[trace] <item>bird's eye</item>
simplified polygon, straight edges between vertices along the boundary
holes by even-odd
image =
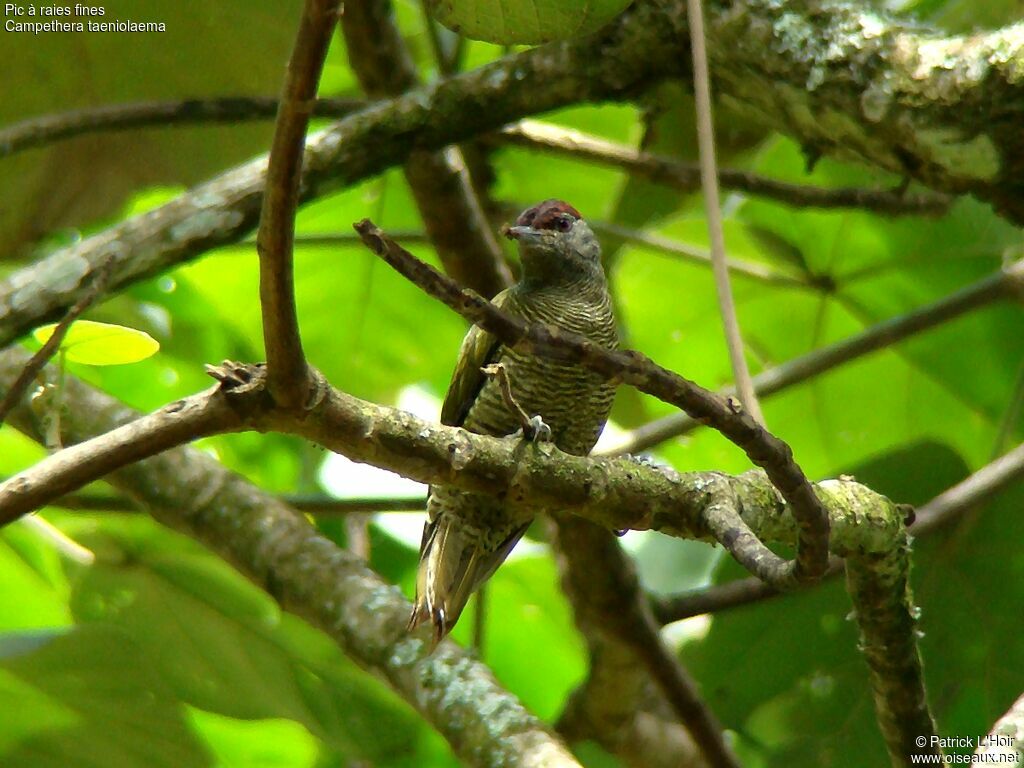
[[[554,220],[555,227],[558,231],[567,232],[573,227],[573,218],[566,216],[559,216]]]

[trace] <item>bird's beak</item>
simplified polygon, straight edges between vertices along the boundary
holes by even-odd
[[[517,225],[507,228],[506,236],[511,239],[517,239],[525,243],[536,242],[540,241],[543,235],[541,230],[534,229],[533,227]]]

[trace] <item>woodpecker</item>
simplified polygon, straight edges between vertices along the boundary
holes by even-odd
[[[492,436],[510,436],[520,431],[549,437],[560,450],[579,456],[590,454],[610,413],[616,385],[577,365],[529,355],[505,347],[491,334],[473,325],[464,339],[442,409],[441,423]],[[550,199],[525,210],[505,234],[518,242],[522,268],[521,281],[494,297],[494,303],[509,313],[579,334],[607,349],[617,348],[618,337],[598,240],[578,211],[563,201]],[[493,574],[525,532],[539,509],[511,508],[494,496],[437,485],[430,487],[416,583],[416,597],[409,623],[410,631],[426,620],[433,624],[435,645],[454,627],[471,594]],[[503,368],[508,389],[520,411],[510,405],[498,378],[487,374],[497,364]],[[531,418],[524,425],[522,411]]]

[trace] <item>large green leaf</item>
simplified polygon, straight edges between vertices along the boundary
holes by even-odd
[[[97,552],[97,563],[75,583],[71,604],[77,620],[85,625],[117,629],[139,650],[140,661],[126,664],[110,675],[132,677],[138,663],[144,663],[181,703],[221,716],[239,719],[287,719],[300,724],[332,753],[369,759],[380,765],[405,765],[400,758],[424,748],[434,749],[409,709],[378,683],[347,661],[332,641],[286,613],[208,552],[163,530],[145,517],[82,527],[78,539]],[[204,721],[215,732],[218,720]]]
[[[5,713],[3,727],[0,731],[0,762],[13,768],[65,768],[70,765],[104,767],[203,768],[214,764],[188,727],[183,707],[160,676],[154,672],[136,644],[121,631],[113,627],[92,626],[54,637],[34,652],[0,660],[0,707]]]

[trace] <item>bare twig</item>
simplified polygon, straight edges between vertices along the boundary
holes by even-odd
[[[423,497],[417,498],[396,497],[392,498],[358,498],[338,499],[327,496],[283,494],[275,498],[279,501],[300,511],[321,516],[337,516],[358,513],[389,512],[422,512],[426,506],[426,501]],[[66,495],[49,501],[47,505],[72,510],[112,512],[136,512],[140,508],[132,500],[122,496],[90,493]]]
[[[711,266],[712,260],[710,251],[655,234],[603,222],[594,222],[592,227],[596,233],[610,235],[627,243],[663,253],[691,263]],[[766,265],[742,259],[727,257],[726,264],[730,272],[765,284],[785,287],[807,289],[816,287],[812,281],[778,271]]]
[[[32,530],[49,544],[62,556],[81,565],[92,565],[95,561],[95,553],[72,539],[46,520],[39,516],[28,516],[21,519],[21,524]]]
[[[939,495],[917,510],[915,522],[911,528],[911,532],[916,535],[924,535],[942,526],[972,507],[1024,476],[1024,443],[978,470],[961,482]]]
[[[917,510],[909,532],[916,537],[925,537],[958,518],[978,504],[1024,477],[1024,444],[1016,448],[973,473],[966,479],[935,497]],[[781,593],[754,576],[669,597],[652,598],[653,609],[659,621],[667,623],[705,614],[713,613],[771,598]],[[823,580],[839,575],[842,571],[842,563],[834,558]]]
[[[404,171],[425,227],[445,269],[452,277],[486,296],[493,296],[511,283],[511,273],[506,263],[502,249],[484,213],[484,209],[460,147],[452,146],[436,152],[416,152],[409,156]],[[341,23],[350,63],[367,95],[373,98],[398,95],[417,86],[420,79],[411,54],[395,22],[392,4],[389,0],[347,0]]]
[[[492,143],[526,147],[620,168],[632,174],[688,192],[699,183],[700,173],[699,166],[639,151],[633,148],[574,130],[534,120],[523,120],[485,138]],[[858,208],[884,215],[918,215],[937,216],[946,212],[952,202],[949,196],[935,193],[913,194],[903,189],[827,188],[785,182],[746,171],[718,168],[717,177],[722,188],[769,198],[795,207],[838,208]]]
[[[299,333],[293,283],[293,254],[294,220],[299,198],[299,188],[306,132],[324,61],[338,15],[340,0],[307,0],[287,70],[270,153],[257,244],[260,260],[260,295],[270,394],[277,402],[289,408],[304,405],[308,394],[307,366]]]
[[[760,602],[784,594],[755,576],[751,576],[674,595],[663,597],[651,597],[652,610],[660,623],[665,624],[690,618],[696,616],[715,613],[737,607]],[[831,579],[843,573],[844,565],[841,559],[831,558],[829,567],[822,581]]]
[[[686,0],[692,52],[698,140],[702,184],[712,260],[712,266],[726,341],[739,400],[758,423],[766,424],[751,379],[732,293],[725,252],[724,235],[722,226],[716,163],[711,101],[702,4],[700,0]]]
[[[931,329],[965,313],[1013,295],[1015,285],[1020,285],[1020,277],[1013,270],[1019,271],[1015,265],[1012,270],[1002,270],[940,300],[903,315],[882,322],[848,339],[817,350],[758,374],[753,381],[756,392],[763,398],[810,379],[819,374],[878,350],[888,347],[914,334]],[[613,453],[637,453],[664,441],[694,431],[700,424],[687,414],[673,414],[644,425],[632,431],[624,441],[615,446]],[[721,391],[725,395],[733,394],[734,389],[728,388]]]
[[[237,122],[273,119],[278,110],[278,97],[233,96],[150,102],[137,102],[107,105],[39,116],[12,124],[0,130],[0,158],[60,141],[94,133],[122,131],[138,128]],[[342,117],[366,106],[364,101],[353,99],[321,99],[314,102],[313,115],[317,117]]]
[[[654,363],[637,352],[604,350],[575,335],[550,326],[531,324],[505,313],[475,294],[468,292],[399,246],[367,219],[355,225],[367,246],[407,278],[466,318],[493,333],[505,343],[532,353],[568,359],[609,378],[621,380],[682,409],[713,426],[745,451],[753,462],[764,469],[780,493],[792,506],[800,530],[798,552],[786,578],[779,581],[779,585],[817,579],[825,572],[828,556],[828,519],[818,498],[784,442],[768,432],[749,414],[735,404]]]
[[[70,309],[57,325],[48,339],[32,357],[0,403],[0,425],[2,425],[7,415],[22,397],[35,378],[58,350],[72,324],[86,311],[105,290],[110,275],[111,259],[107,260],[92,276],[92,285]]]

